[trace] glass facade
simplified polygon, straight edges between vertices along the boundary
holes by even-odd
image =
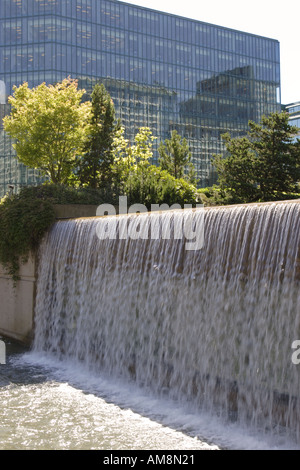
[[[81,86],[90,91],[96,82],[103,82],[114,100],[117,115],[126,129],[127,138],[132,138],[140,126],[149,126],[157,139],[156,143],[170,137],[171,130],[176,129],[182,137],[186,137],[190,145],[201,186],[211,185],[217,179],[210,162],[212,154],[222,152],[221,134],[228,131],[233,135],[241,135],[246,131],[249,119],[260,120],[261,116],[280,109],[280,62],[278,41],[209,24],[111,0],[0,0],[0,117],[10,111],[6,99],[12,92],[12,86],[28,81],[30,88],[43,82],[54,83],[68,76],[78,79]],[[13,155],[10,142],[0,127],[0,194],[6,192],[9,184],[18,188],[25,184],[33,184],[39,181],[39,173],[19,165]]]
[[[283,110],[284,110],[289,113],[289,121],[291,125],[298,127],[299,130],[297,136],[295,136],[294,141],[295,141],[300,138],[300,102],[297,102],[286,105],[283,106]]]

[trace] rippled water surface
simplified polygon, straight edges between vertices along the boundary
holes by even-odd
[[[116,405],[108,401],[108,397],[104,398],[93,393],[85,391],[68,383],[57,380],[57,370],[37,364],[32,364],[37,358],[29,360],[30,354],[25,361],[19,347],[9,344],[7,348],[9,355],[6,365],[0,365],[0,449],[113,449],[117,450],[144,449],[191,449],[200,450],[217,448],[201,441],[196,437],[191,437],[170,427],[165,426],[128,408]],[[114,399],[112,394],[110,400]]]
[[[155,397],[146,391],[137,389],[135,385],[93,375],[73,364],[65,362],[61,363],[51,357],[24,351],[12,343],[7,343],[7,365],[0,365],[0,449],[33,450],[51,449],[80,450],[185,450],[252,449],[268,449],[295,448],[295,446],[277,438],[276,442],[267,437],[249,433],[229,423],[225,426],[216,419],[206,415],[196,414],[192,410],[170,401]]]

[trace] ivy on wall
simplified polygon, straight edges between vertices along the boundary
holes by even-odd
[[[28,260],[30,253],[34,253],[38,246],[43,236],[55,220],[55,214],[53,206],[49,201],[28,197],[23,197],[20,193],[19,195],[7,196],[1,200],[0,207],[0,262],[11,277],[15,281],[19,279],[19,272],[20,264]]]

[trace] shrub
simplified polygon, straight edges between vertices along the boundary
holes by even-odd
[[[117,194],[112,185],[96,189],[85,187],[74,187],[58,184],[46,183],[41,185],[24,187],[20,192],[20,197],[25,198],[46,200],[54,204],[94,204],[96,205],[104,203],[117,203]]]
[[[198,189],[198,195],[202,203],[206,206],[218,206],[223,205],[242,204],[254,202],[264,202],[264,199],[258,199],[255,201],[249,201],[242,198],[238,196],[234,190],[230,188],[225,190],[216,185],[210,187],[202,188]],[[269,198],[269,201],[275,201],[295,199],[300,199],[300,193],[294,193],[274,192],[273,196]]]
[[[43,236],[55,220],[55,214],[52,204],[48,201],[26,197],[21,197],[21,195],[13,195],[15,196],[3,198],[0,204],[0,262],[15,282],[19,277],[18,273],[19,271],[20,263],[26,262],[31,252],[35,252]]]
[[[170,206],[175,203],[179,204],[183,207],[185,203],[194,205],[198,202],[197,197],[197,192],[196,187],[190,184],[183,179],[177,179],[170,175],[167,171],[163,170],[159,167],[151,165],[143,169],[138,169],[130,174],[124,186],[124,194],[127,195],[129,205],[136,203],[144,204],[149,209],[151,208],[151,204],[167,204]]]
[[[214,206],[243,203],[239,198],[238,198],[234,192],[226,191],[215,185],[211,187],[202,188],[198,189],[198,195],[202,203],[206,206]]]

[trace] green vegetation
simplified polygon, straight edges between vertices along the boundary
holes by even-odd
[[[300,140],[294,141],[298,128],[289,124],[289,118],[286,112],[274,113],[263,117],[260,124],[249,121],[249,131],[247,137],[231,138],[228,133],[223,135],[227,152],[227,156],[215,155],[213,159],[213,163],[217,170],[218,176],[218,187],[211,189],[211,197],[220,203],[237,203],[278,200],[299,197],[300,163]]]
[[[49,182],[35,186],[28,186],[21,189],[20,196],[33,199],[37,199],[47,201],[52,204],[83,204],[81,205],[89,204],[96,205],[108,202],[112,204],[118,204],[118,196],[113,192],[111,188],[103,188],[75,187],[50,183]]]
[[[139,169],[130,175],[125,186],[125,191],[128,198],[129,205],[142,202],[149,210],[152,204],[167,204],[170,206],[176,203],[181,205],[183,207],[184,204],[196,204],[198,200],[198,194],[196,188],[183,179],[177,179],[172,176],[166,171],[156,166],[152,165],[148,167],[146,174],[145,172],[143,175]]]
[[[155,138],[148,127],[142,127],[136,135],[132,146],[124,137],[124,129],[120,128],[114,141],[115,162],[113,166],[112,187],[118,188],[119,194],[128,196],[128,204],[140,203],[150,208],[151,204],[160,204],[165,203],[170,205],[177,203],[181,205],[186,204],[196,204],[197,200],[197,188],[182,178],[176,178],[167,171],[158,166],[149,164],[153,156],[152,148]]]
[[[24,187],[18,195],[7,196],[0,203],[0,261],[16,281],[20,263],[28,259],[30,252],[34,252],[43,236],[55,219],[53,204],[92,204],[99,205],[103,203],[118,205],[120,196],[127,196],[129,205],[136,203],[145,204],[149,209],[152,204],[197,204],[197,191],[195,186],[190,183],[192,171],[186,176],[186,170],[192,170],[189,151],[185,140],[181,141],[177,133],[172,133],[170,143],[166,141],[166,148],[160,147],[164,169],[150,164],[153,157],[153,142],[155,138],[148,127],[140,127],[132,144],[124,138],[125,130],[116,122],[114,106],[110,96],[103,85],[96,85],[93,90],[90,101],[82,102],[85,90],[78,91],[76,80],[66,79],[61,83],[48,86],[44,83],[30,90],[27,83],[14,88],[14,94],[9,100],[11,107],[11,114],[3,119],[4,128],[8,135],[14,139],[14,146],[19,160],[29,167],[39,169],[49,180],[44,185]],[[174,174],[170,174],[166,168],[167,162],[172,163],[172,157]],[[169,158],[166,151],[171,152]]]
[[[18,159],[28,167],[38,169],[54,183],[66,184],[71,176],[76,164],[76,158],[81,152],[85,144],[89,129],[89,117],[91,110],[91,102],[81,102],[85,90],[77,90],[77,81],[70,79],[66,79],[54,86],[43,83],[35,88],[30,89],[27,82],[14,89],[14,95],[8,98],[11,106],[11,114],[3,119],[4,130],[16,142],[12,145],[16,151]]]
[[[42,199],[33,198],[21,190],[20,194],[2,198],[0,206],[0,261],[15,282],[18,278],[18,274],[20,263],[25,262],[28,258],[31,252],[35,252],[42,238],[55,219],[54,209],[50,202]]]
[[[78,158],[78,177],[81,185],[84,186],[94,188],[100,187],[109,183],[112,175],[111,167],[114,161],[113,146],[114,139],[119,126],[115,119],[115,110],[113,102],[109,94],[103,84],[96,84],[91,95],[91,102],[92,106],[90,118],[90,126],[88,139],[84,149],[84,153],[82,157]]]
[[[5,131],[15,140],[14,145],[19,160],[29,167],[38,169],[50,180],[45,184],[23,188],[18,195],[7,196],[0,203],[0,261],[16,281],[20,263],[27,259],[30,253],[35,251],[42,238],[55,219],[53,204],[108,204],[118,205],[119,196],[127,196],[129,205],[140,203],[150,209],[151,204],[195,204],[200,201],[206,205],[218,205],[295,198],[299,198],[300,162],[300,142],[293,139],[299,129],[289,125],[287,113],[275,113],[263,118],[260,124],[249,121],[249,135],[233,139],[228,133],[223,136],[227,152],[225,156],[213,155],[213,163],[218,173],[218,186],[197,190],[195,184],[195,171],[187,141],[173,131],[170,138],[159,144],[159,166],[152,165],[154,137],[148,127],[140,127],[132,143],[125,138],[125,131],[116,120],[114,106],[110,96],[103,85],[95,85],[90,101],[82,102],[85,90],[78,91],[76,80],[66,79],[54,86],[43,84],[30,90],[27,83],[14,88],[14,96],[10,97],[11,114],[3,119]]]
[[[159,161],[161,168],[177,179],[183,178],[192,184],[196,184],[196,179],[194,166],[191,161],[192,154],[191,154],[186,138],[182,139],[175,129],[171,133],[171,138],[160,143],[158,150],[160,156]]]

